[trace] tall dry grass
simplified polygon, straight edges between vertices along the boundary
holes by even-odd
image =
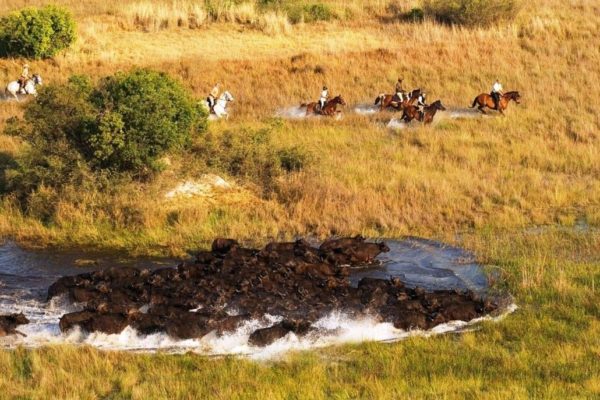
[[[201,30],[166,29],[148,33],[119,29],[119,18],[93,17],[80,27],[80,40],[73,51],[49,61],[32,63],[48,82],[64,81],[71,74],[85,72],[96,78],[138,65],[159,69],[179,78],[201,99],[217,80],[236,96],[230,121],[213,124],[212,133],[219,136],[224,130],[258,129],[269,127],[278,110],[316,98],[323,83],[344,96],[349,104],[342,121],[283,122],[272,129],[279,145],[300,145],[315,155],[312,168],[281,181],[276,198],[262,199],[258,193],[234,204],[193,202],[166,206],[157,199],[180,179],[202,175],[201,154],[175,156],[172,168],[154,184],[127,187],[118,198],[101,200],[98,193],[81,201],[61,200],[59,220],[50,227],[22,217],[18,209],[6,203],[2,212],[2,232],[30,241],[95,243],[100,246],[180,253],[188,245],[220,235],[262,239],[299,234],[363,233],[373,235],[419,234],[447,238],[459,231],[489,227],[503,228],[550,223],[572,224],[578,216],[598,225],[600,192],[598,176],[599,121],[592,105],[600,102],[600,70],[593,32],[600,26],[592,4],[571,0],[565,9],[563,2],[546,1],[527,6],[514,24],[483,29],[447,27],[430,21],[422,24],[382,23],[372,18],[354,24],[350,30],[338,23],[296,26],[293,35],[267,35],[255,30],[236,30],[227,25],[215,24]],[[442,121],[439,125],[395,133],[383,127],[393,115],[386,113],[368,118],[352,115],[351,105],[372,103],[377,94],[391,90],[398,75],[404,76],[407,86],[424,88],[432,101],[440,97],[447,108],[467,107],[477,93],[488,91],[492,80],[499,76],[507,90],[520,89],[524,99],[522,105],[511,105],[506,117],[469,121]],[[4,60],[0,62],[0,79],[5,81],[19,73],[19,60]],[[15,103],[0,104],[0,122],[22,111]],[[125,210],[134,210],[139,219],[113,223],[111,219]],[[17,151],[18,139],[4,140],[10,146],[9,157]],[[181,213],[178,224],[172,225],[169,213]]]

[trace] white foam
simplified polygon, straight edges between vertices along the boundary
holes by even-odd
[[[387,125],[388,128],[397,130],[409,128],[409,124],[408,124],[399,118],[392,118]]]
[[[182,353],[190,351],[200,354],[213,356],[220,355],[237,355],[259,360],[276,358],[290,351],[308,350],[327,346],[368,341],[393,342],[412,336],[427,336],[460,331],[484,320],[499,320],[517,309],[515,303],[508,307],[503,314],[497,317],[488,316],[469,321],[455,321],[437,326],[428,331],[404,331],[396,328],[390,323],[383,323],[368,317],[351,317],[346,313],[335,312],[317,321],[312,325],[315,331],[303,337],[291,333],[269,345],[261,348],[253,346],[248,342],[250,334],[257,329],[268,327],[282,320],[279,316],[267,315],[263,318],[244,322],[236,331],[220,336],[213,332],[199,339],[176,340],[163,333],[140,335],[135,329],[128,327],[118,334],[86,333],[77,328],[65,333],[60,332],[58,323],[62,314],[73,311],[75,307],[69,306],[62,299],[46,303],[32,301],[25,305],[14,305],[10,310],[0,307],[0,312],[24,312],[32,322],[17,329],[26,335],[0,338],[0,347],[14,348],[15,346],[36,347],[52,344],[88,345],[105,350],[133,351],[148,352],[163,351],[173,353]]]
[[[372,115],[377,113],[380,111],[380,107],[378,105],[368,104],[359,104],[354,107],[355,114],[356,113],[362,115]]]
[[[287,119],[292,119],[296,120],[305,119],[316,118],[320,118],[323,116],[312,114],[313,113],[307,115],[306,107],[301,107],[295,106],[297,107],[291,107],[279,109],[275,114],[276,117]],[[343,118],[343,114],[339,111],[333,118],[336,120],[340,120]]]
[[[289,107],[280,109],[276,112],[276,116],[287,119],[299,119],[310,118],[312,115],[307,115],[306,111],[306,107],[293,106],[295,107]]]
[[[473,119],[485,117],[485,115],[475,109],[465,108],[460,109],[448,109],[447,111],[439,113],[442,118],[443,119],[447,118],[452,119]]]

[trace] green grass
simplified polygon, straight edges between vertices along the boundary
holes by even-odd
[[[82,398],[181,399],[204,398],[237,399],[308,399],[485,398],[498,399],[565,398],[592,399],[600,395],[600,336],[598,283],[600,279],[600,236],[598,231],[580,232],[558,228],[547,228],[537,233],[483,231],[463,237],[463,245],[477,252],[481,261],[490,265],[489,269],[501,272],[495,287],[512,292],[520,309],[501,321],[483,323],[473,332],[425,338],[414,338],[393,344],[367,343],[327,348],[318,351],[289,354],[279,361],[257,362],[231,357],[213,359],[191,354],[180,355],[103,352],[87,347],[59,346],[33,350],[0,351],[0,392],[6,398]]]

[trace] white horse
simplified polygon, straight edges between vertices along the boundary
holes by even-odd
[[[216,102],[212,109],[212,113],[219,119],[224,117],[228,118],[229,115],[226,110],[228,103],[235,100],[228,90],[222,93],[222,94]],[[210,111],[210,107],[207,100],[206,102],[206,106]]]
[[[43,84],[41,76],[38,74],[34,74],[31,79],[28,80],[22,89],[18,81],[13,81],[8,83],[5,89],[5,93],[6,97],[13,96],[18,102],[19,100],[18,94],[38,96],[37,95],[36,85],[41,85]]]

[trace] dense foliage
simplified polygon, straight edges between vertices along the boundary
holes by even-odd
[[[54,6],[47,6],[43,8],[26,8],[12,13],[0,19],[0,56],[19,56],[39,59],[51,57],[60,51],[69,47],[76,39],[76,30],[74,20],[70,12],[62,8]]]
[[[429,16],[434,18],[439,21],[444,23],[471,26],[486,26],[503,21],[510,20],[514,18],[520,9],[519,0],[455,0],[451,1],[441,0],[425,0],[423,6],[424,13]]]
[[[43,90],[38,98],[27,106],[23,120],[14,120],[7,126],[7,132],[22,137],[28,144],[28,150],[18,161],[18,166],[8,171],[6,178],[9,190],[26,194],[44,186],[61,187],[69,183],[76,184],[90,174],[107,177],[125,174],[133,178],[145,178],[162,168],[160,160],[168,151],[185,148],[190,144],[192,135],[206,129],[207,113],[192,98],[179,83],[162,73],[146,70],[135,70],[129,73],[122,73],[103,79],[95,88],[87,77],[73,76],[67,84],[49,86]]]

